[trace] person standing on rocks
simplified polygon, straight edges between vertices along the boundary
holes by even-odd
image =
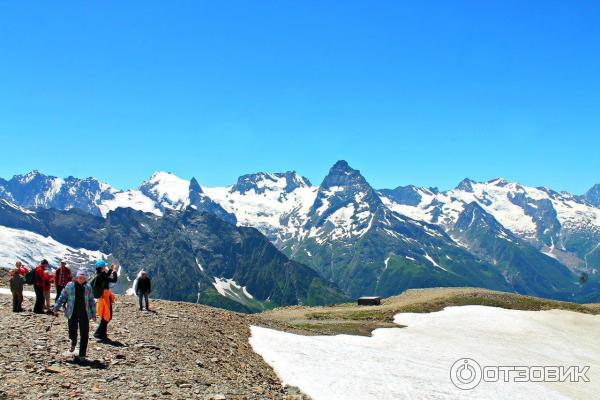
[[[23,278],[29,271],[29,269],[25,266],[23,265],[21,261],[16,261],[15,265],[15,269],[9,272],[11,278],[14,273],[19,273]]]
[[[67,267],[66,261],[61,261],[59,268],[56,270],[54,278],[56,293],[55,302],[57,302],[60,295],[62,291],[67,284],[72,281],[72,275],[71,271],[69,267]]]
[[[97,308],[97,313],[101,318],[100,322],[97,329],[94,334],[95,338],[101,341],[109,341],[107,334],[107,327],[112,318],[113,310],[113,304],[115,300],[115,296],[110,289],[110,283],[114,283],[117,282],[117,274],[116,267],[114,264],[110,266],[110,269],[107,269],[107,262],[103,260],[98,260],[96,263],[96,274],[93,280],[93,285],[94,297],[98,299]]]
[[[47,270],[45,272],[45,279],[43,282],[43,292],[45,304],[45,311],[49,314],[51,314],[51,289],[54,278],[52,274]]]
[[[64,314],[68,321],[68,326],[69,338],[71,343],[70,352],[74,353],[77,342],[77,330],[80,334],[79,349],[77,360],[81,361],[85,360],[89,337],[89,321],[96,318],[96,303],[93,294],[93,290],[91,286],[87,281],[87,276],[84,270],[80,269],[76,275],[75,281],[71,281],[65,286],[55,304],[52,311],[56,317],[60,308],[65,305]]]
[[[13,312],[22,312],[23,293],[23,289],[25,281],[21,273],[20,266],[18,261],[16,268],[12,271],[9,283],[11,292],[13,297]]]
[[[37,314],[44,314],[44,304],[45,300],[44,295],[44,288],[46,284],[50,278],[45,269],[48,267],[48,261],[44,259],[40,263],[35,269],[34,288],[36,298],[33,312]]]
[[[138,296],[139,300],[139,310],[143,312],[142,301],[144,299],[146,311],[150,311],[149,306],[149,295],[151,292],[151,279],[147,276],[146,272],[142,270],[139,277],[136,281],[135,286],[135,291]]]

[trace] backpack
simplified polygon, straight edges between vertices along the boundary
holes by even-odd
[[[93,292],[93,296],[96,300],[97,299],[101,298],[104,290],[101,280],[97,279],[97,275],[91,279],[90,284],[92,287]]]
[[[30,285],[34,285],[36,280],[36,268],[32,268],[26,273],[24,279],[26,284]]]

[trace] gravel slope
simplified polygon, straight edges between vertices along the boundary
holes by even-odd
[[[109,326],[109,334],[113,340],[121,342],[123,347],[101,344],[91,341],[88,350],[89,365],[83,366],[70,363],[73,357],[65,353],[68,349],[66,319],[62,315],[57,318],[25,312],[18,314],[11,313],[11,296],[0,295],[0,398],[19,399],[71,398],[102,399],[168,398],[173,399],[308,399],[295,388],[284,387],[275,373],[249,346],[250,325],[265,324],[256,317],[193,304],[162,301],[151,302],[157,313],[139,312],[133,298],[119,296],[115,308],[115,317]],[[31,310],[33,300],[26,297],[24,307]]]

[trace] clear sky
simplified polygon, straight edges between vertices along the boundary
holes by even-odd
[[[334,161],[344,158],[377,188],[411,184],[449,188],[467,176],[481,181],[500,176],[527,184],[581,193],[600,180],[600,3],[596,1],[322,1],[84,1],[0,1],[0,178],[35,169],[54,175],[94,176],[121,188],[135,187],[156,170],[167,170],[209,186],[232,184],[239,175],[252,172],[296,170],[318,184]]]

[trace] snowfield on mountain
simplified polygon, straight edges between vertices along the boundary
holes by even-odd
[[[501,398],[588,399],[595,398],[600,390],[600,348],[597,341],[600,336],[600,316],[584,314],[561,310],[539,311],[525,311],[479,306],[446,307],[443,311],[428,313],[400,313],[395,316],[394,323],[407,327],[376,329],[371,337],[343,335],[331,336],[304,336],[261,327],[253,326],[250,344],[273,367],[284,383],[297,386],[315,400],[364,400],[432,398],[440,399]],[[460,390],[450,381],[450,370],[453,363],[462,358],[471,358],[482,366],[589,366],[588,382],[482,382],[472,390]]]
[[[46,237],[29,231],[9,228],[0,225],[0,265],[7,268],[13,266],[17,260],[21,261],[23,264],[31,268],[35,267],[43,259],[47,259],[52,266],[58,266],[61,260],[65,260],[75,268],[81,267],[86,268],[91,268],[94,262],[98,259],[107,256],[100,252],[66,246],[58,242],[50,237]]]

